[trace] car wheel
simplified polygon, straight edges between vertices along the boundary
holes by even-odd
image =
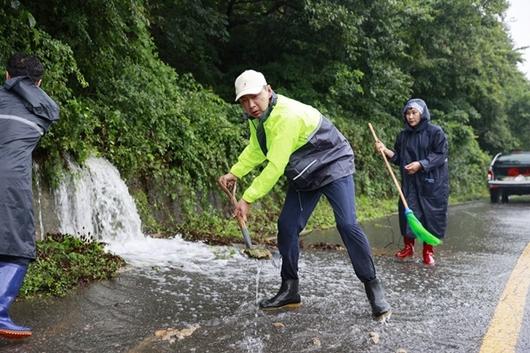
[[[497,203],[499,200],[499,194],[497,190],[490,190],[490,199],[491,203]]]
[[[504,193],[502,193],[502,202],[504,203],[508,203],[509,199],[508,198],[508,194]]]

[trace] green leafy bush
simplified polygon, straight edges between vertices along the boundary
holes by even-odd
[[[71,289],[95,280],[109,279],[115,276],[117,272],[126,263],[119,257],[105,252],[104,245],[100,242],[82,237],[81,238],[70,235],[56,234],[49,234],[46,240],[37,241],[37,260],[30,264],[23,286],[20,292],[22,297],[26,297],[38,295],[47,296],[65,296]]]

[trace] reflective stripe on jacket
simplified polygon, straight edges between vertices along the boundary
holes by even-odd
[[[353,152],[348,142],[329,120],[323,117],[319,111],[312,107],[281,95],[277,95],[277,100],[268,115],[256,120],[249,121],[250,133],[250,139],[249,143],[240,155],[237,162],[231,169],[231,173],[240,178],[247,174],[255,167],[266,161],[267,165],[255,179],[243,195],[243,199],[248,202],[253,202],[267,194],[276,183],[281,176],[285,173],[291,184],[299,190],[314,190],[346,175],[351,175],[354,171]],[[266,140],[266,155],[260,146],[257,135],[257,128],[261,120]]]

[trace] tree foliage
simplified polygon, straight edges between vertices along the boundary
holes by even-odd
[[[374,123],[382,139],[391,146],[402,124],[400,109],[409,97],[425,98],[433,114],[433,121],[444,128],[450,140],[451,187],[459,195],[481,192],[488,155],[510,148],[530,148],[528,140],[530,85],[516,67],[522,56],[514,49],[503,20],[508,4],[507,0],[371,0],[254,0],[166,0],[14,1],[0,0],[0,56],[4,59],[15,51],[33,52],[43,60],[47,69],[43,88],[61,104],[61,120],[44,139],[37,152],[51,176],[58,172],[66,154],[81,162],[90,154],[99,154],[110,159],[131,184],[142,190],[146,203],[158,207],[148,189],[154,185],[171,200],[179,200],[182,223],[201,216],[197,209],[214,211],[208,205],[216,199],[215,182],[218,175],[227,171],[244,145],[247,132],[239,120],[240,108],[233,103],[233,80],[243,69],[252,68],[263,71],[275,90],[317,107],[339,125],[354,147],[356,154],[358,192],[367,197],[387,197],[394,194],[393,187],[383,170],[380,157],[375,152],[366,122]],[[273,196],[263,201],[274,205],[278,204]]]

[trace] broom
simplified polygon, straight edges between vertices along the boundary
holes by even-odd
[[[236,216],[237,220],[245,245],[245,249],[243,251],[247,256],[258,259],[269,259],[273,257],[269,250],[260,248],[253,247],[248,228],[247,228],[245,220],[240,216]],[[237,186],[235,182],[231,191],[222,184],[218,183],[221,188],[227,195],[233,207],[235,207],[237,203],[237,199],[235,195]]]
[[[380,150],[381,155],[382,155],[387,168],[395,184],[400,196],[402,202],[405,208],[405,215],[409,226],[413,234],[414,234],[424,242],[428,244],[436,246],[443,242],[438,238],[432,234],[426,229],[424,227],[414,214],[412,210],[410,209],[402,191],[399,183],[388,161],[384,151]],[[368,123],[368,125],[374,138],[376,142],[379,140],[371,123]]]

